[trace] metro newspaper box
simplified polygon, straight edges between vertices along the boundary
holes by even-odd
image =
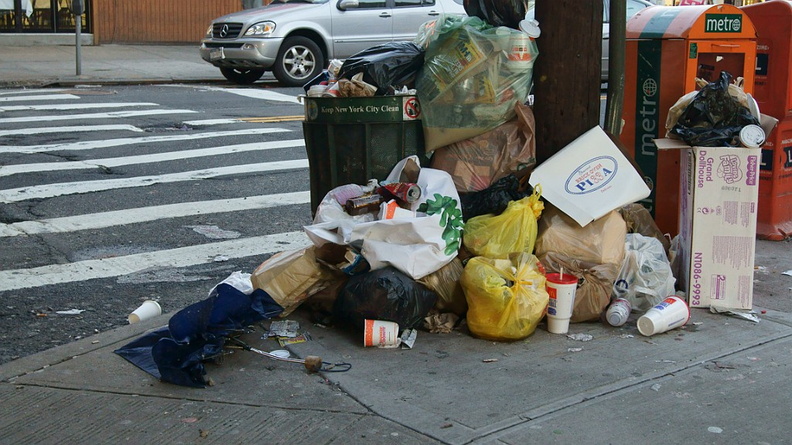
[[[680,270],[677,278],[679,288],[687,292],[689,307],[728,309],[752,309],[753,282],[758,204],[759,166],[761,159],[761,148],[726,147],[691,147],[680,140],[666,138],[654,140],[659,150],[681,149],[680,170],[679,243]],[[776,125],[776,119],[763,116],[762,125],[767,134]]]

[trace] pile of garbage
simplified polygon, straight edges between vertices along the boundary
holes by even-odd
[[[493,341],[517,341],[532,335],[543,320],[551,333],[567,333],[569,323],[603,322],[622,327],[632,311],[645,313],[636,323],[641,334],[652,335],[683,325],[689,317],[688,305],[677,296],[678,250],[673,240],[659,230],[649,211],[637,202],[650,194],[644,180],[610,136],[596,126],[540,165],[536,165],[534,117],[528,102],[533,62],[538,56],[536,22],[518,21],[515,27],[494,26],[474,14],[466,18],[448,17],[424,24],[415,42],[387,44],[369,49],[341,63],[333,60],[324,74],[304,87],[311,97],[336,97],[417,94],[420,100],[429,165],[421,165],[418,155],[403,158],[385,178],[372,178],[367,184],[342,184],[329,191],[318,206],[312,223],[304,228],[310,247],[275,254],[250,273],[238,272],[211,291],[209,298],[178,313],[167,327],[116,352],[165,381],[194,386],[204,385],[201,361],[222,349],[230,333],[262,320],[284,318],[303,305],[315,323],[350,327],[366,334],[364,346],[396,347],[415,340],[416,331],[443,333],[466,328],[472,336]],[[697,144],[711,140],[720,145],[735,144],[734,128],[758,123],[744,107],[714,94],[730,88],[728,75],[681,99],[672,111],[669,132]],[[715,108],[727,116],[705,124],[702,116],[712,117]]]

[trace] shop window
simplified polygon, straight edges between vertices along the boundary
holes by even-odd
[[[75,32],[75,16],[71,10],[71,0],[0,0],[0,32],[13,32],[62,33]],[[84,31],[90,32],[90,24],[91,4],[90,0],[85,0],[85,12],[81,17],[81,26]]]

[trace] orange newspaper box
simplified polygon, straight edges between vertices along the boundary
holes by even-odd
[[[792,2],[785,0],[775,0],[740,8],[757,27],[757,59],[755,71],[754,97],[758,103],[760,111],[779,120],[778,126],[767,136],[762,152],[762,161],[760,165],[759,198],[757,221],[757,236],[764,239],[779,240],[792,236],[792,72]]]
[[[745,91],[751,94],[754,83],[754,64],[756,56],[756,32],[750,19],[738,8],[730,4],[703,6],[654,6],[644,9],[629,20],[626,26],[626,45],[625,92],[623,111],[624,126],[620,138],[628,150],[634,147],[634,157],[652,191],[649,197],[642,202],[652,213],[659,228],[674,237],[678,232],[680,165],[679,150],[658,150],[653,140],[666,136],[665,125],[669,109],[685,94],[696,90],[696,77],[710,82],[718,79],[721,71],[728,71],[734,79],[743,78]]]

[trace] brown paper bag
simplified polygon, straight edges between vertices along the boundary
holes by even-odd
[[[548,273],[553,272],[558,273],[563,266],[564,274],[568,273],[576,276],[580,279],[576,292],[572,316],[570,320],[572,323],[597,320],[602,312],[606,310],[610,302],[613,285],[620,271],[620,264],[597,264],[570,258],[562,254],[554,252],[549,252],[539,258]]]
[[[417,281],[435,292],[438,297],[434,308],[441,312],[451,312],[462,317],[468,308],[466,299],[461,284],[459,280],[464,269],[462,262],[459,258],[454,258],[451,262],[437,271],[418,280]]]
[[[268,293],[284,310],[280,317],[287,316],[312,294],[317,292],[323,288],[331,277],[316,260],[315,246],[291,251],[281,252],[271,257],[258,266],[251,276],[251,281],[254,288],[261,289]]]
[[[626,223],[617,210],[613,211],[583,227],[552,205],[548,205],[539,220],[536,247],[536,255],[541,256],[549,252],[556,252],[577,260],[598,264],[621,264],[625,255],[625,243],[627,232]]]

